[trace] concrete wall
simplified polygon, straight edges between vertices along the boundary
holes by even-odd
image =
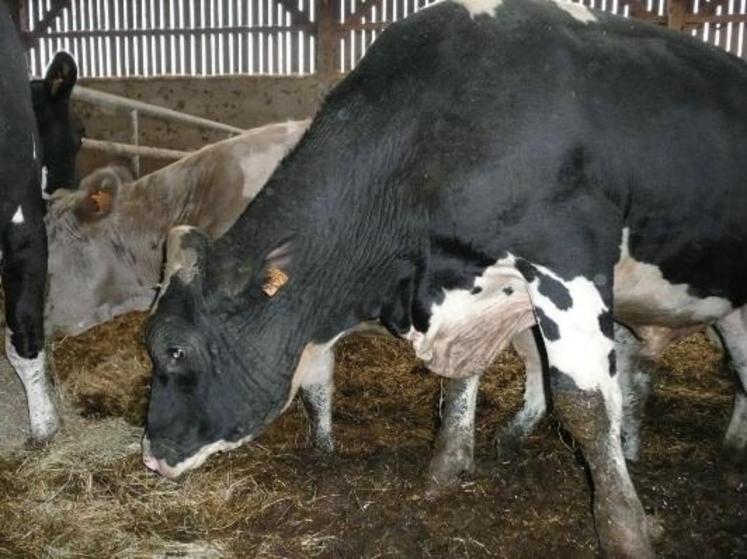
[[[202,78],[194,77],[107,79],[82,79],[80,84],[91,88],[150,103],[244,128],[248,128],[289,119],[300,119],[313,115],[324,96],[334,84],[330,80],[317,77],[262,77],[244,76]],[[226,138],[227,134],[208,130],[141,117],[139,138],[142,145],[174,149],[189,150]],[[75,102],[72,111],[83,119],[87,136],[96,139],[132,143],[132,129],[129,114],[105,111],[88,104]],[[98,152],[81,150],[78,160],[81,177],[94,169],[112,163],[129,163],[128,159],[120,159]],[[142,159],[142,173],[150,172],[168,163],[167,161]]]

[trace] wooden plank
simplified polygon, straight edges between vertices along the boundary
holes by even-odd
[[[53,0],[51,7],[42,17],[37,19],[32,29],[22,34],[21,37],[24,44],[27,49],[32,48],[37,45],[40,38],[45,35],[51,25],[54,23],[65,8],[69,7],[71,0]]]

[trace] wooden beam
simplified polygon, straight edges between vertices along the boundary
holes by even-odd
[[[688,5],[687,4],[687,0],[668,0],[667,5],[667,27],[679,31],[683,31],[685,28],[685,18],[687,14]]]
[[[187,36],[193,35],[197,36],[215,33],[257,33],[262,32],[267,33],[290,32],[300,31],[315,32],[316,26],[312,23],[287,26],[236,26],[175,29],[162,29],[116,30],[112,29],[108,30],[99,29],[58,32],[54,31],[48,33],[43,37],[52,39],[61,38],[134,37],[157,37],[161,36],[170,37],[176,34]]]
[[[321,75],[332,75],[339,72],[338,63],[339,59],[338,52],[339,40],[340,34],[339,25],[335,18],[334,7],[335,0],[319,0],[318,24],[317,39],[318,44],[317,53],[317,72]]]
[[[359,6],[357,10],[354,12],[346,14],[345,21],[347,23],[354,23],[356,24],[361,23],[364,18],[370,20],[373,9],[376,7],[380,8],[381,2],[383,0],[367,0],[366,2]]]
[[[65,8],[69,7],[70,0],[53,0],[52,8],[45,13],[43,17],[36,22],[33,28],[23,34],[22,38],[27,49],[33,48],[41,37],[45,35],[49,28],[59,16]]]
[[[293,2],[290,0],[278,0],[285,10],[289,12],[291,16],[291,23],[294,25],[302,25],[304,26],[312,24],[309,18],[309,15],[297,8],[297,3]]]

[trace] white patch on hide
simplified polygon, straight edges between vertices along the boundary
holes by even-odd
[[[413,328],[403,337],[411,342],[416,354],[432,372],[446,377],[461,378],[479,374],[491,365],[497,355],[516,334],[532,326],[535,322],[529,297],[525,287],[525,281],[514,267],[498,260],[495,265],[486,268],[482,275],[475,278],[474,288],[480,288],[479,293],[473,293],[473,289],[444,290],[444,300],[432,305],[428,332],[422,333]]]
[[[20,379],[26,392],[31,434],[34,439],[41,441],[49,439],[57,430],[59,426],[59,420],[52,396],[52,389],[47,379],[45,367],[45,355],[43,351],[33,358],[27,359],[19,355],[12,343],[12,331],[6,327],[5,338],[6,356]]]
[[[631,255],[629,249],[629,228],[624,228],[620,247],[621,253],[619,262],[615,265],[615,282],[614,287],[615,315],[624,323],[635,325],[657,325],[678,328],[712,322],[732,312],[732,306],[727,299],[711,296],[702,299],[691,295],[687,284],[673,284],[664,279],[661,269],[654,265],[637,261]]]
[[[736,372],[741,383],[741,390],[737,388],[732,415],[725,437],[725,444],[727,448],[735,449],[741,451],[747,450],[747,306],[741,308],[722,319],[717,323],[717,327],[723,338],[732,366]]]
[[[19,205],[11,220],[11,222],[17,225],[21,224],[25,222],[23,211],[21,206]]]
[[[494,16],[495,10],[503,5],[503,0],[456,0],[455,3],[460,4],[466,8],[469,11],[470,15],[473,19],[477,16],[483,14]]]
[[[610,378],[607,372],[608,354],[614,347],[614,342],[601,333],[598,317],[606,307],[593,281],[579,275],[568,282],[547,268],[530,262],[536,270],[560,283],[567,289],[572,300],[572,305],[567,310],[561,310],[547,297],[540,292],[541,278],[537,277],[528,284],[533,305],[539,308],[557,325],[560,337],[556,340],[545,339],[548,356],[552,355],[551,364],[564,373],[571,375],[577,386],[584,390],[598,389],[600,377]],[[602,364],[605,369],[600,371]]]
[[[585,5],[565,0],[553,0],[558,7],[569,14],[575,19],[581,22],[586,23],[597,22],[597,16]]]
[[[224,440],[217,441],[205,446],[188,458],[174,466],[169,466],[165,460],[154,458],[150,451],[150,443],[146,435],[142,442],[143,463],[150,469],[157,472],[165,477],[173,479],[178,477],[187,471],[198,468],[212,455],[216,453],[232,450],[252,440],[253,436],[248,436],[234,442],[228,442]]]
[[[46,190],[48,179],[48,170],[47,166],[42,166],[41,171],[41,193],[44,200],[51,200],[51,195],[46,192]]]

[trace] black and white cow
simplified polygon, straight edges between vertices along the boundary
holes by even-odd
[[[57,148],[63,142],[60,130],[70,130],[66,102],[63,110],[56,105],[60,97],[67,97],[76,75],[75,62],[66,57],[57,70],[53,62],[45,81],[37,87],[47,88],[49,96],[32,103],[24,52],[6,5],[2,3],[0,7],[0,50],[3,54],[3,68],[0,72],[0,250],[2,254],[2,284],[5,296],[6,328],[6,355],[23,383],[27,397],[32,438],[38,441],[47,440],[56,432],[59,422],[45,370],[43,312],[47,265],[47,247],[44,223],[44,203],[42,197],[42,171],[44,163],[48,162],[50,173],[58,181],[67,176],[67,169],[72,167],[76,149],[57,157]],[[43,133],[38,133],[37,120]],[[42,138],[49,142],[44,148]]]
[[[603,549],[611,556],[648,557],[653,555],[645,514],[629,477],[620,442],[621,394],[615,375],[614,319],[634,328],[655,325],[677,328],[719,321],[747,302],[747,187],[747,105],[747,66],[736,58],[685,35],[564,3],[540,0],[441,2],[387,28],[356,68],[330,94],[305,135],[232,228],[214,243],[197,230],[183,227],[172,230],[167,247],[167,282],[145,334],[154,372],[143,450],[146,466],[172,477],[202,464],[210,454],[252,440],[287,407],[318,354],[362,321],[377,319],[408,340],[432,371],[472,386],[508,340],[537,322],[547,356],[554,411],[584,450],[593,480],[596,527]],[[462,416],[475,402],[455,390],[446,406]]]

